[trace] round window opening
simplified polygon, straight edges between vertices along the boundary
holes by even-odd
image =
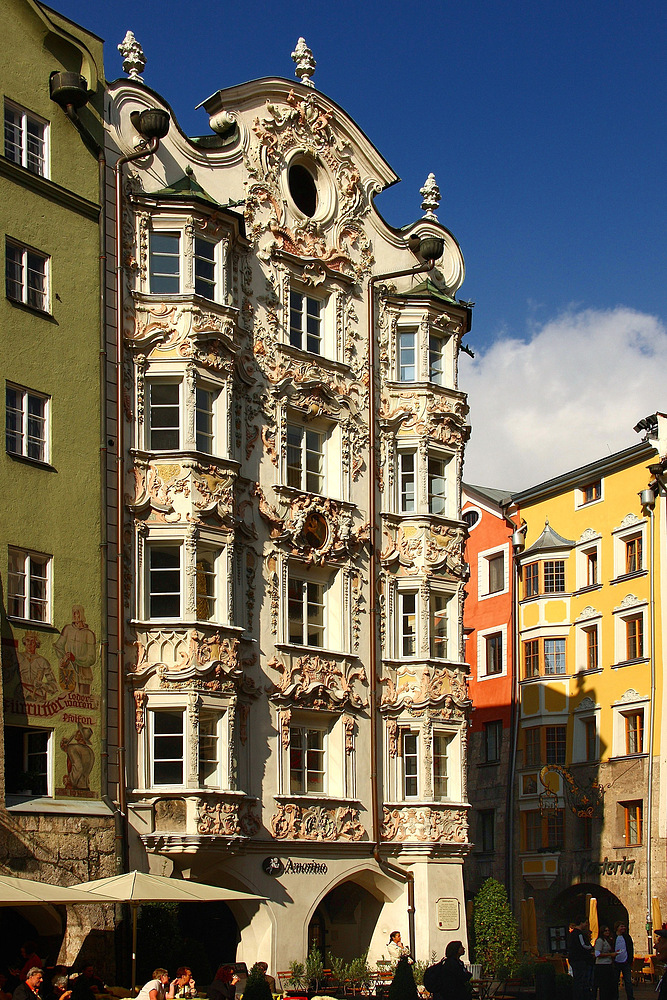
[[[290,167],[288,174],[288,184],[291,197],[296,205],[307,217],[312,218],[317,210],[318,196],[315,181],[310,171],[299,162]]]
[[[463,515],[463,520],[469,528],[474,527],[480,519],[480,515],[478,511],[473,509],[466,511]]]

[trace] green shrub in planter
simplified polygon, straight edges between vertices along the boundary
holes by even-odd
[[[393,979],[389,989],[388,1000],[419,1000],[419,996],[416,985],[411,966],[405,956],[400,958],[396,966]]]
[[[505,978],[513,973],[517,963],[519,939],[517,926],[510,908],[505,887],[495,879],[489,878],[483,884],[474,901],[474,924],[476,944],[476,961],[483,966],[485,973],[495,974],[498,978]]]
[[[261,968],[256,964],[252,966],[247,978],[243,996],[247,1000],[272,1000],[272,992]]]

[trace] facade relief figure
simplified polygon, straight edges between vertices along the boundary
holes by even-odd
[[[74,792],[85,791],[90,792],[90,777],[94,763],[95,755],[92,746],[93,729],[79,724],[76,731],[69,737],[62,737],[60,747],[65,752],[67,759],[67,772],[63,777],[63,788]]]
[[[58,687],[54,673],[48,660],[36,652],[41,644],[38,635],[32,631],[27,631],[21,639],[26,650],[17,654],[19,673],[19,679],[14,694],[19,695],[22,686],[23,699],[27,702],[44,703],[58,694]]]
[[[60,672],[59,676],[61,688],[67,691],[76,691],[81,694],[90,695],[92,686],[93,674],[91,669],[97,658],[96,635],[88,628],[83,607],[75,604],[72,609],[72,622],[64,626],[59,637],[53,644],[60,661]]]

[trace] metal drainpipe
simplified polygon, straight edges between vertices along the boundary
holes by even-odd
[[[652,818],[653,796],[653,764],[656,680],[655,673],[655,511],[648,510],[650,541],[650,665],[651,670],[650,691],[650,714],[648,758],[647,820],[644,826],[643,835],[646,839],[647,887],[647,915],[646,924],[649,954],[653,952],[652,913]],[[660,502],[659,494],[656,503]]]
[[[128,832],[125,743],[124,682],[124,606],[123,583],[123,504],[124,471],[123,396],[123,311],[122,214],[123,207],[122,186],[122,168],[127,163],[153,154],[159,146],[159,139],[155,138],[149,141],[145,140],[141,146],[132,153],[118,157],[114,169],[115,178],[116,298],[116,309],[117,431],[117,533],[116,538],[117,548],[117,696],[118,803],[123,820],[124,835],[123,840],[124,864],[127,868]]]
[[[519,606],[519,580],[520,568],[518,560],[519,553],[513,550],[513,582],[514,586],[512,616],[512,633],[513,667],[511,717],[510,730],[510,769],[507,793],[506,843],[505,848],[507,889],[511,908],[514,904],[513,898],[514,886],[514,812],[516,769],[516,759],[520,719],[519,704],[520,655],[518,622]]]
[[[369,367],[368,389],[369,393],[368,413],[369,417],[369,499],[370,547],[369,585],[371,596],[371,605],[369,610],[370,630],[370,667],[369,674],[370,698],[371,777],[373,856],[378,866],[407,882],[408,900],[407,911],[410,955],[415,956],[414,885],[414,873],[382,858],[380,854],[379,802],[378,795],[377,702],[376,690],[378,677],[377,662],[377,564],[378,552],[376,544],[377,531],[376,474],[379,465],[377,453],[375,398],[375,310],[374,286],[378,281],[410,275],[415,275],[432,271],[435,266],[435,260],[423,265],[419,264],[412,268],[370,276],[368,284],[369,303],[368,314]]]

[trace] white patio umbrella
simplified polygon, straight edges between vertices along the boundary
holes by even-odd
[[[139,904],[147,902],[265,901],[266,897],[206,884],[133,871],[128,873],[80,884],[79,888],[88,894],[107,901],[110,896],[117,902],[127,902],[132,906],[132,991],[134,992],[136,981],[137,919]]]
[[[59,886],[34,880],[8,876],[0,876],[0,906],[13,906],[63,904],[115,902],[114,898],[105,899],[102,892],[91,894],[85,888],[77,887]]]

